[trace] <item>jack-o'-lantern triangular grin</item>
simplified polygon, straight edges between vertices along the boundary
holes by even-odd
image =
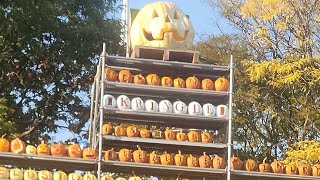
[[[151,33],[148,33],[144,28],[143,31],[145,37],[148,41],[163,40],[164,40],[165,34],[167,33],[171,33],[173,34],[173,38],[177,41],[181,41],[185,40],[188,36],[189,34],[189,30],[185,30],[184,36],[182,38],[176,30],[169,30],[162,32],[161,36],[158,38],[154,38]]]

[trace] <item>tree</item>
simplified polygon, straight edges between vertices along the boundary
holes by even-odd
[[[89,88],[92,83],[98,56],[102,49],[102,43],[106,43],[108,54],[118,54],[124,51],[120,44],[121,40],[121,25],[120,21],[112,17],[112,13],[116,11],[116,0],[97,0],[87,1],[83,0],[73,1],[48,0],[34,1],[13,1],[7,0],[0,3],[0,79],[1,88],[0,96],[7,99],[6,106],[14,111],[7,114],[8,118],[12,120],[19,135],[34,141],[44,137],[48,132],[56,132],[57,128],[64,126],[78,134],[88,119],[89,102],[88,98]]]
[[[275,0],[231,0],[209,0],[212,6],[218,8],[223,16],[229,20],[233,25],[239,29],[246,38],[246,42],[256,57],[256,60],[267,59],[279,59],[293,55],[305,55],[311,57],[319,54],[320,38],[319,34],[320,10],[319,0],[287,0],[283,1]]]

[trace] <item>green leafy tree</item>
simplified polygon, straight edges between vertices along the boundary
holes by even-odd
[[[102,49],[102,43],[106,43],[108,54],[120,54],[124,51],[121,42],[121,22],[113,17],[113,13],[117,11],[116,0],[94,0],[90,1],[82,0],[66,0],[16,1],[6,0],[0,2],[0,96],[7,99],[7,107],[13,110],[6,115],[14,123],[17,135],[33,141],[45,137],[47,133],[56,132],[59,127],[66,128],[78,134],[88,120],[89,102],[88,95],[95,71],[98,57]]]

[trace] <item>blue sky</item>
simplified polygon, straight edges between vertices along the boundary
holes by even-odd
[[[195,29],[196,34],[195,41],[199,41],[200,37],[205,37],[208,35],[212,34],[216,35],[221,34],[219,29],[216,24],[218,24],[224,33],[230,33],[235,31],[228,22],[225,18],[221,17],[217,11],[208,5],[207,0],[170,0],[169,2],[175,3],[184,13],[189,15]],[[146,5],[154,2],[158,2],[160,0],[129,0],[129,7],[135,9],[140,9]]]

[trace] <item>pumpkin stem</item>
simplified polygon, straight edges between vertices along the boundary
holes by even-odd
[[[179,155],[181,155],[181,150],[178,150]]]
[[[206,152],[203,152],[203,155],[206,156]]]
[[[141,149],[139,145],[137,145],[138,150],[141,151]]]
[[[132,171],[132,173],[134,176],[135,178],[136,176],[136,175],[134,171]]]
[[[7,133],[3,134],[1,138],[3,139],[6,135],[6,134]]]
[[[267,159],[267,158],[266,156],[263,160],[263,164],[265,164],[265,162]]]

